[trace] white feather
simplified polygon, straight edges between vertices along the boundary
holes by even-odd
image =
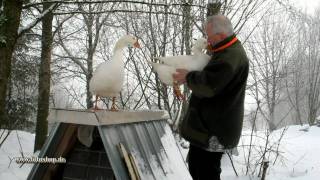
[[[165,65],[167,64],[162,64],[150,62],[148,60],[148,63],[150,63],[155,71],[158,73],[158,78],[159,76],[160,81],[168,85],[173,86],[173,82],[172,73],[173,75],[176,71],[176,68],[175,68],[171,66]]]
[[[164,64],[177,68],[182,69],[186,69],[190,71],[193,71],[202,70],[207,63],[209,62],[210,58],[211,57],[206,54],[202,54],[198,55],[186,55],[174,56],[162,57],[156,58],[161,62]]]

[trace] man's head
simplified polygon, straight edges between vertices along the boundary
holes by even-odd
[[[220,15],[214,15],[208,17],[206,22],[205,25],[205,30],[208,37],[208,43],[215,45],[223,40],[227,37],[232,35],[234,32],[231,22],[226,16]]]

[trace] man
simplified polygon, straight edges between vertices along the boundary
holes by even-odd
[[[173,76],[176,83],[181,84],[186,83],[188,87],[192,90],[191,98],[189,102],[189,106],[184,118],[180,125],[180,130],[181,136],[190,142],[190,147],[188,155],[188,160],[189,170],[194,180],[220,180],[220,174],[221,172],[220,163],[222,155],[226,150],[231,150],[237,146],[241,134],[243,119],[245,90],[249,67],[246,54],[240,42],[235,36],[231,22],[227,17],[220,15],[209,16],[205,25],[208,41],[211,46],[210,50],[212,55],[210,61],[202,71],[195,71],[189,72],[183,69],[178,69]]]

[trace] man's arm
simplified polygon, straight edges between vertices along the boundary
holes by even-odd
[[[204,69],[203,71],[195,71],[189,72],[186,76],[186,80],[188,87],[192,90],[193,94],[199,97],[212,97],[222,92],[226,86],[232,79],[234,75],[234,72],[231,66],[227,63],[223,61],[216,60],[213,62],[211,61]]]

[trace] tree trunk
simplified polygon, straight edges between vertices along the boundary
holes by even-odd
[[[53,16],[52,12],[47,13],[42,20],[42,39],[41,60],[39,74],[39,88],[38,109],[37,114],[36,131],[34,151],[40,150],[45,142],[47,134],[48,125],[47,118],[49,110],[50,83],[50,76],[51,78],[50,69],[51,56],[52,46],[52,24]],[[43,12],[51,6],[51,3],[44,3],[43,8]]]
[[[22,0],[6,0],[5,2],[1,1],[1,5],[3,10],[0,14],[0,128],[5,128],[7,123],[7,119],[6,106],[6,96],[8,81],[11,71],[11,64],[12,56],[18,35],[18,29],[20,22],[20,17],[22,9]]]
[[[89,109],[93,107],[92,96],[92,95],[89,89],[89,84],[92,77],[93,71],[93,57],[95,50],[93,39],[93,22],[94,24],[93,15],[91,14],[89,14],[87,18],[88,19],[86,23],[88,30],[88,36],[87,34],[88,39],[87,44],[88,42],[88,47],[87,54],[88,52],[87,61],[87,69],[88,71],[86,77],[86,100],[87,108]],[[98,28],[97,26],[96,28]]]
[[[92,66],[93,62],[91,57],[89,60],[88,58],[87,68],[88,66],[88,74],[86,76],[86,101],[87,109],[89,109],[93,107],[92,94],[89,89],[90,88],[89,84],[93,74],[93,64]]]
[[[164,57],[166,56],[166,46],[168,39],[167,41],[167,36],[169,31],[168,30],[168,10],[166,7],[164,17],[164,25],[162,37],[162,45],[161,56]],[[171,110],[169,102],[168,90],[167,86],[162,83],[161,88],[162,86],[162,89],[164,109],[168,111],[170,118],[171,120],[172,118]],[[163,3],[167,4],[168,2],[166,1]]]
[[[184,42],[183,47],[185,47],[185,53],[188,55],[192,54],[191,53],[191,48],[190,43],[192,35],[192,27],[191,23],[192,19],[191,12],[191,6],[185,5],[187,6],[183,6],[183,28],[182,26],[183,32],[183,36]],[[177,126],[182,120],[184,117],[185,112],[187,111],[188,103],[187,101],[183,101],[181,105],[181,112],[182,116],[178,116],[179,119],[176,119],[174,124],[173,130],[176,131],[178,127]],[[186,85],[184,85],[183,92],[184,95],[187,99],[189,92],[189,90]],[[184,2],[188,4],[193,4],[193,0],[188,0]]]

